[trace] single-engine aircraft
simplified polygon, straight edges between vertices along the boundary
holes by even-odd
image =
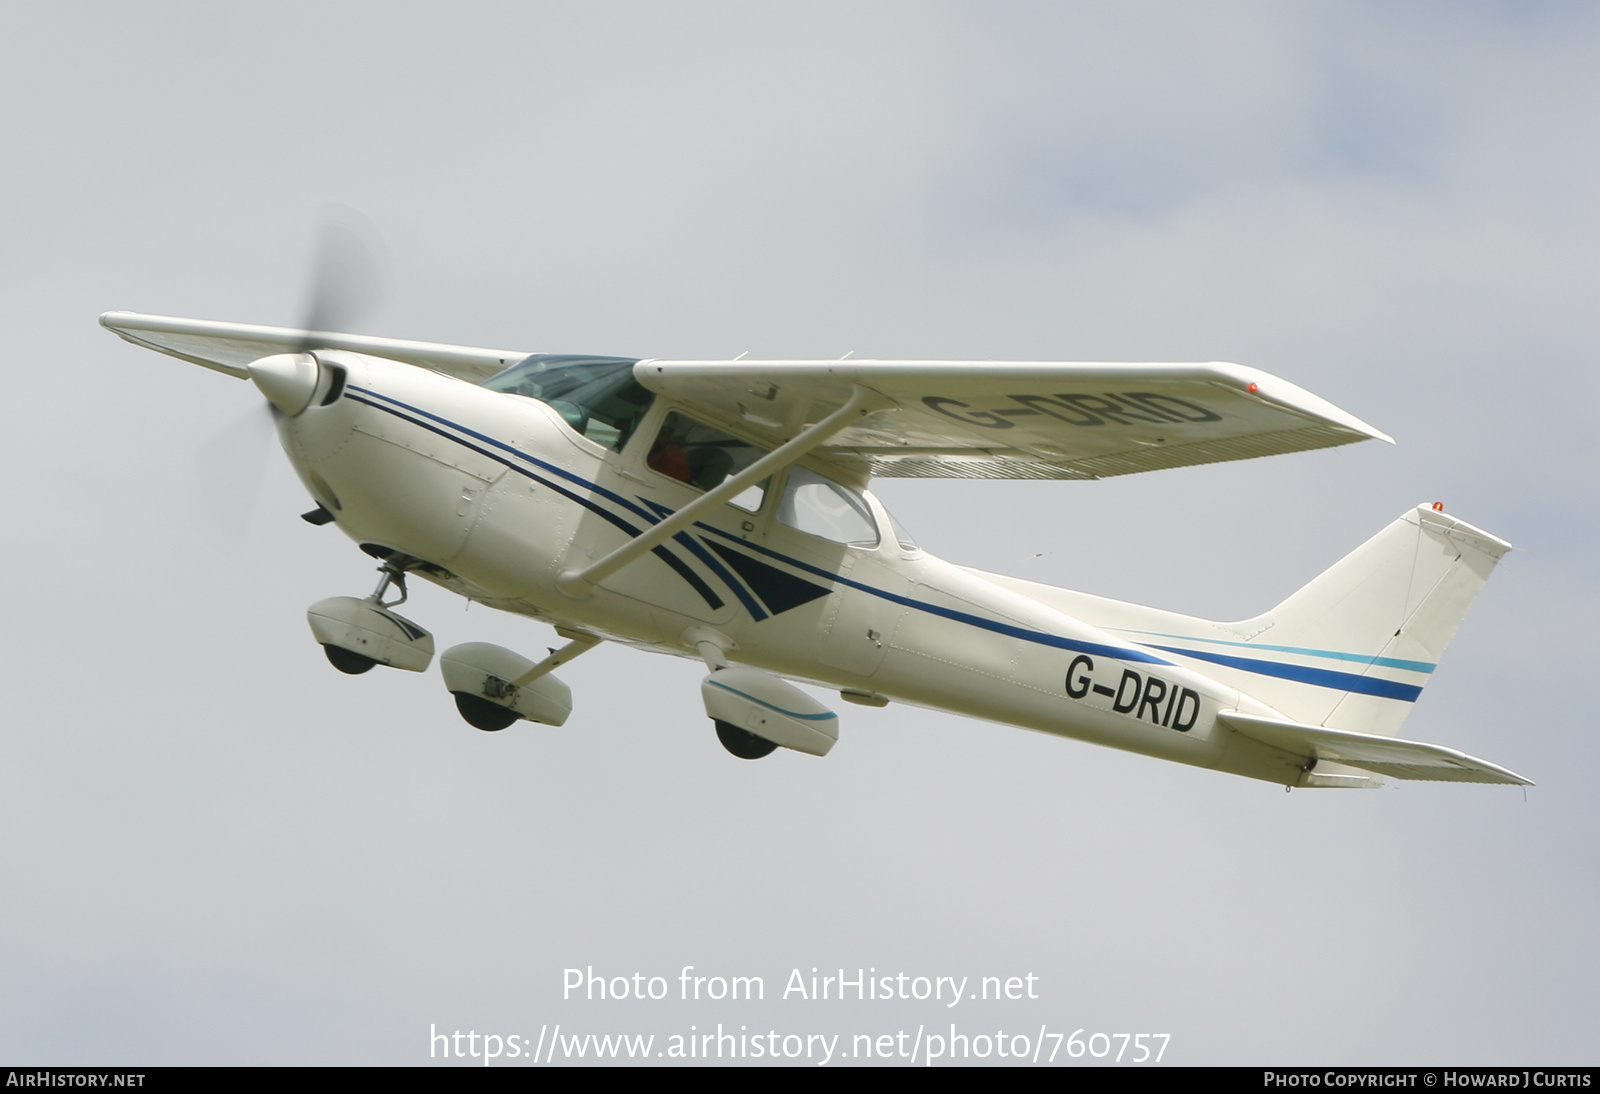
[[[1214,622],[956,566],[922,551],[866,487],[872,477],[1085,479],[1389,439],[1354,416],[1284,380],[1238,364],[961,363],[934,361],[664,361],[473,348],[329,332],[108,312],[99,322],[128,341],[253,383],[270,403],[281,443],[315,505],[306,520],[334,524],[382,564],[376,591],[312,604],[309,626],[338,670],[427,669],[435,654],[430,632],[396,612],[411,575],[481,603],[549,623],[567,643],[538,661],[484,642],[454,646],[439,656],[444,682],[470,725],[493,732],[523,720],[559,727],[571,713],[571,692],[551,671],[606,640],[704,660],[703,705],[727,751],[752,760],[782,748],[823,757],[838,741],[839,716],[790,681],[826,687],[848,703],[921,705],[1295,787],[1378,787],[1383,778],[1529,784],[1521,775],[1458,751],[1396,736],[1471,603],[1509,544],[1427,504],[1406,513],[1271,611],[1239,622]]]

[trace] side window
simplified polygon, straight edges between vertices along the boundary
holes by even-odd
[[[675,411],[667,415],[646,459],[649,469],[702,491],[712,490],[768,453],[763,449]],[[760,510],[766,487],[765,482],[746,489],[729,503],[751,512]]]
[[[800,531],[839,543],[864,546],[876,546],[879,536],[870,509],[862,499],[849,489],[797,465],[791,469],[778,511],[778,518],[781,523]]]

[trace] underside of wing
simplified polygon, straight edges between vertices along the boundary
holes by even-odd
[[[1225,363],[1191,364],[882,362],[687,362],[641,361],[634,369],[640,383],[704,416],[780,443],[844,404],[855,386],[870,389],[889,405],[832,438],[817,455],[857,467],[865,475],[896,477],[1090,479],[1158,469],[1294,452],[1388,437],[1355,417],[1296,386],[1258,370]]]
[[[340,349],[402,361],[478,383],[529,355],[525,351],[496,350],[328,332],[307,332],[294,329],[146,315],[128,312],[107,312],[100,317],[101,324],[128,342],[241,378],[248,376],[245,366],[261,357],[308,348]]]
[[[1416,780],[1533,785],[1531,781],[1500,766],[1445,747],[1413,741],[1310,726],[1234,712],[1222,712],[1218,717],[1238,732],[1266,744],[1313,760],[1324,760],[1401,779]]]

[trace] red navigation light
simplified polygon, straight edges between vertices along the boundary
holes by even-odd
[[[1442,501],[1435,501],[1432,507],[1434,511],[1442,512],[1444,509],[1444,505]]]
[[[1248,384],[1247,390],[1251,393],[1256,393],[1258,389],[1257,383],[1252,382]]]

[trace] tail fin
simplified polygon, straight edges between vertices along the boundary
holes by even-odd
[[[1252,665],[1248,692],[1301,723],[1377,735],[1394,736],[1495,565],[1511,547],[1508,543],[1435,509],[1423,505],[1401,517],[1254,623],[1266,627],[1236,646],[1252,647],[1270,656]]]

